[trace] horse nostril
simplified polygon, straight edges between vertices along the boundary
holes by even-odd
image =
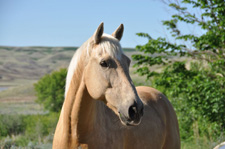
[[[129,116],[131,120],[135,120],[138,116],[137,106],[136,108],[136,106],[132,106],[130,107],[128,113],[129,111]]]

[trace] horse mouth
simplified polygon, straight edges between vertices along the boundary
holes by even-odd
[[[119,113],[119,117],[122,124],[126,126],[136,126],[140,124],[141,122],[141,116],[137,116],[134,120],[132,120],[129,118],[128,118],[121,113]]]

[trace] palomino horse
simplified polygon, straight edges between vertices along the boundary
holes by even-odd
[[[88,40],[77,50],[72,59],[69,68],[66,83],[65,99],[55,133],[53,143],[53,149],[83,148],[106,149],[130,149],[134,148],[139,149],[149,148],[154,149],[179,149],[180,145],[179,130],[176,115],[171,104],[165,96],[155,89],[143,86],[135,88],[129,74],[129,70],[130,60],[122,51],[119,41],[122,37],[123,31],[122,23],[112,35],[103,34],[103,24],[102,22],[92,37]]]

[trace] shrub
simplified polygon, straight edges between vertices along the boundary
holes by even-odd
[[[37,102],[43,105],[45,109],[51,111],[55,112],[59,112],[62,106],[64,99],[64,93],[65,83],[67,71],[66,69],[61,69],[58,71],[56,71],[50,74],[48,74],[43,77],[35,84],[34,83],[36,94],[37,92]]]
[[[225,113],[225,79],[216,73],[212,71],[208,68],[204,68],[200,69],[199,63],[192,63],[190,70],[187,70],[184,62],[177,62],[172,65],[166,68],[163,73],[158,75],[154,80],[154,86],[162,91],[170,98],[172,103],[174,106],[177,113],[180,125],[181,137],[184,139],[189,139],[196,135],[205,136],[212,139],[216,140],[218,136],[220,136],[222,132],[225,132],[225,121],[224,117]]]
[[[9,135],[9,136],[16,135],[20,134],[20,133],[24,132],[25,128],[25,124],[23,122],[23,116],[19,115],[0,115],[0,120],[1,118],[0,125],[0,137],[5,137]]]
[[[59,115],[59,113],[47,113],[49,114],[41,115],[0,115],[0,120],[1,118],[0,125],[0,146],[2,146],[5,148],[10,148],[14,146],[18,146],[22,147],[27,146],[28,143],[35,145],[35,142],[52,142],[53,135],[55,130]]]
[[[50,135],[48,134],[53,134],[58,120],[58,113],[49,113],[51,114],[43,115],[35,115],[27,116],[24,118],[24,122],[26,126],[25,135],[29,138],[36,141],[39,140],[45,136]]]
[[[14,141],[16,146],[24,147],[27,146],[28,142],[29,144],[29,139],[25,136],[18,136],[15,141]]]

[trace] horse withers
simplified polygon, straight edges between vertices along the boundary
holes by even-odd
[[[66,81],[65,99],[62,108],[59,120],[56,129],[53,142],[53,149],[66,149],[82,147],[82,148],[111,149],[143,149],[147,148],[158,149],[180,149],[180,144],[179,129],[176,115],[172,106],[166,97],[154,88],[142,86],[135,87],[130,77],[129,72],[130,59],[123,53],[119,42],[122,37],[124,28],[122,23],[112,35],[103,34],[103,23],[101,23],[92,37],[85,42],[75,53],[69,65]]]

